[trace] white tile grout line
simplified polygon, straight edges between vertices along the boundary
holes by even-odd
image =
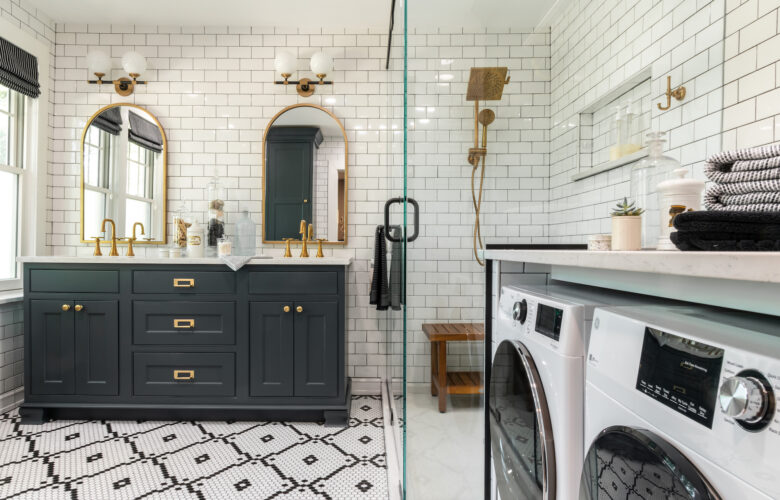
[[[401,458],[396,447],[399,441],[396,438],[396,427],[391,418],[391,406],[393,402],[390,397],[386,385],[387,381],[382,381],[381,385],[382,395],[382,403],[385,443],[385,451],[387,468],[388,500],[401,500],[401,494],[403,487],[401,481]]]

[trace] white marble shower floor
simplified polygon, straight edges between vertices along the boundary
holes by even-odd
[[[482,500],[484,491],[483,474],[483,446],[484,423],[482,396],[450,396],[446,413],[439,413],[437,399],[428,392],[416,387],[407,391],[407,500]]]

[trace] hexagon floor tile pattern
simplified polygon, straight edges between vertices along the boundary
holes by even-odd
[[[381,400],[380,396],[353,396],[351,418],[348,427],[328,427],[315,423],[270,422],[124,421],[53,421],[40,426],[21,425],[17,410],[0,415],[0,499],[61,500],[185,499],[202,500],[216,499],[361,500],[387,499],[388,494]]]

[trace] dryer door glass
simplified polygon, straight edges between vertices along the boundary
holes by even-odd
[[[638,498],[676,500],[719,500],[720,498],[692,463],[670,444],[650,431],[618,426],[605,429],[592,445],[585,459],[580,490],[580,500],[611,499],[629,499]]]
[[[505,341],[499,345],[493,362],[489,392],[490,416],[490,438],[497,486],[501,499],[530,499],[555,498],[555,463],[553,439],[548,407],[541,381],[533,359],[522,344]]]

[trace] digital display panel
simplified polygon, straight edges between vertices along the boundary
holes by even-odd
[[[708,428],[712,427],[724,350],[719,348],[647,327],[646,326],[636,386],[637,390]]]
[[[536,320],[535,331],[555,340],[558,341],[560,337],[561,326],[563,317],[563,311],[559,309],[540,303],[538,306]]]

